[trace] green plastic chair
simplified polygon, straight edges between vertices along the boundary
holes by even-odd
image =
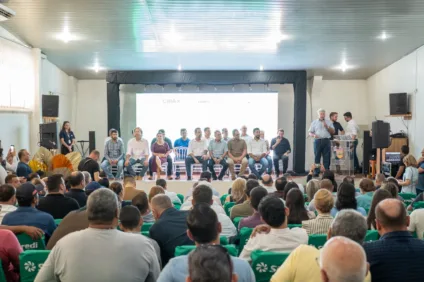
[[[228,217],[229,215],[230,217],[230,213],[231,209],[235,204],[235,202],[228,202],[224,204],[224,209]]]
[[[365,242],[377,241],[379,238],[379,234],[377,230],[368,230],[365,237]]]
[[[322,248],[326,242],[327,240],[327,235],[325,234],[312,234],[314,235],[309,235],[308,245],[310,245],[314,246],[318,249]]]
[[[412,203],[412,202],[416,197],[417,195],[413,193],[399,193],[399,196],[403,198],[404,199],[404,203],[408,205]]]
[[[364,208],[366,212],[367,216],[369,213],[369,209],[368,208]]]
[[[17,238],[20,244],[24,251],[29,250],[45,250],[45,240],[44,236],[43,236],[37,240],[34,241],[30,236],[24,233],[22,233],[17,235]]]
[[[302,224],[288,224],[288,227],[289,229],[297,227],[300,228],[302,228]]]
[[[174,208],[178,210],[180,210],[181,206],[181,204],[176,202],[173,202]]]
[[[33,282],[42,266],[47,259],[50,252],[49,250],[29,250],[20,254],[19,258],[20,262],[20,282]]]
[[[54,220],[57,226],[58,225],[61,223],[62,219],[56,219]]]
[[[141,234],[145,236],[150,238],[149,231],[142,231]]]
[[[239,224],[241,220],[242,219],[245,217],[235,217],[233,220],[233,222],[237,229],[238,229]]]
[[[221,204],[224,205],[225,203],[225,201],[227,197],[229,194],[223,194],[220,198]]]
[[[239,250],[239,254],[241,253],[245,245],[249,239],[251,234],[252,234],[253,230],[253,228],[250,228],[244,227],[240,230],[239,234],[239,238],[240,240],[238,248]]]
[[[2,262],[0,259],[0,282],[7,282],[4,271],[2,266]]]
[[[143,223],[142,227],[142,231],[149,231],[152,226],[154,223],[155,222],[147,222]]]
[[[228,239],[228,238],[224,236],[220,236],[220,244],[223,245],[228,245],[229,244]]]
[[[178,246],[176,247],[174,255],[175,257],[189,254],[190,252],[196,248],[196,246],[194,245],[185,245],[181,246]],[[229,244],[231,245],[223,245],[228,251],[229,254],[236,257],[238,253],[235,245]]]
[[[424,201],[418,201],[420,202],[415,202],[413,205],[413,210],[417,209],[421,209],[424,208]]]
[[[181,202],[182,204],[184,201],[184,195],[178,193],[177,195]]]
[[[267,252],[260,250],[256,250],[251,253],[251,257],[252,261],[251,266],[256,278],[256,282],[266,282],[270,281],[271,277],[284,262],[290,254],[290,253]]]

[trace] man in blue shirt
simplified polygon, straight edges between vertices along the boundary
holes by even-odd
[[[16,194],[16,198],[18,202],[19,206],[16,211],[11,212],[5,215],[1,224],[6,225],[15,226],[24,225],[31,226],[39,228],[49,237],[51,236],[56,228],[56,225],[53,218],[50,214],[38,210],[34,207],[38,204],[38,195],[37,191],[35,187],[32,183],[28,182],[23,184],[17,189]]]
[[[424,268],[422,264],[424,260],[424,241],[413,237],[407,229],[409,224],[409,218],[402,202],[396,199],[385,199],[378,204],[376,208],[376,226],[381,238],[377,241],[364,244],[364,247],[370,267],[371,276],[373,282],[395,282],[400,281],[405,282],[422,281],[424,274]]]
[[[330,140],[332,134],[334,134],[334,128],[333,123],[329,120],[325,118],[325,110],[321,108],[317,111],[319,118],[313,121],[309,129],[309,136],[314,138],[315,167],[315,175],[318,176],[320,171],[321,157],[322,156],[324,168],[328,170],[330,166],[331,151],[331,147]]]
[[[194,241],[196,246],[203,245],[220,245],[220,235],[222,227],[218,220],[216,212],[207,203],[199,203],[194,206],[187,217],[187,225],[188,229],[187,233],[190,239]],[[188,255],[184,255],[171,259],[162,271],[157,281],[160,282],[177,282],[184,281],[188,275]],[[233,271],[238,277],[238,282],[255,282],[255,277],[249,264],[245,261],[236,257],[231,257],[233,265]]]
[[[29,152],[25,149],[23,149],[18,152],[18,154],[19,162],[17,166],[16,175],[19,177],[23,177],[28,178],[29,174],[33,173],[32,169],[30,168],[28,164],[30,160],[30,156]]]
[[[176,166],[176,178],[174,179],[179,180],[180,178],[180,165],[185,166],[185,159],[187,156],[187,150],[189,143],[190,139],[188,138],[187,137],[187,131],[184,127],[180,131],[181,136],[182,137],[174,141],[175,158],[174,162]]]

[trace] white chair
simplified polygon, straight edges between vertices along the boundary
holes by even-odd
[[[192,164],[191,167],[192,175],[195,172],[202,173],[203,171],[203,166],[200,162],[199,164]]]
[[[174,166],[174,171],[177,171],[177,166],[179,171],[180,172],[184,172],[186,171],[185,164],[185,160],[187,156],[187,147],[176,147],[174,150],[175,155],[174,159],[173,168]]]

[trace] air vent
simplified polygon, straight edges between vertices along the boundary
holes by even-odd
[[[5,21],[11,18],[17,14],[11,9],[1,4],[0,5],[0,22]]]

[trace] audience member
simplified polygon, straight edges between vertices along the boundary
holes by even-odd
[[[221,199],[220,201],[219,195],[219,193],[217,197],[216,193],[218,193],[212,186],[211,182],[207,181],[210,178],[205,178],[206,180],[202,180],[202,178],[201,178],[198,183],[197,185],[193,185],[192,192],[191,190],[190,195],[182,205],[181,204],[180,210],[190,210],[192,207],[193,197],[192,195],[195,188],[200,185],[204,185],[209,187],[212,190],[213,194],[213,198],[214,204],[213,202],[212,208],[218,213],[226,214],[226,213],[221,204]],[[209,177],[211,173],[207,172],[204,172],[205,176]]]
[[[109,179],[105,177],[103,177],[99,179],[98,182],[103,188],[109,188],[110,184]]]
[[[267,148],[265,140],[260,138],[260,128],[254,128],[253,131],[254,137],[251,141],[247,142],[247,150],[249,157],[248,162],[250,171],[257,176],[258,179],[261,180],[262,175],[268,168],[269,164],[267,158],[266,159]],[[261,168],[257,171],[256,167],[256,163],[261,163]]]
[[[111,166],[113,165],[117,166],[116,179],[120,179],[123,171],[125,151],[124,150],[124,145],[122,139],[118,138],[118,131],[115,129],[111,129],[109,133],[110,133],[111,140],[106,141],[104,152],[104,156],[105,160],[101,164],[101,168],[106,174],[109,179],[115,178],[111,171]]]
[[[40,199],[36,209],[43,211],[52,215],[54,219],[63,219],[69,212],[74,210],[78,210],[80,207],[77,201],[73,198],[65,197],[65,185],[62,174],[56,174],[48,177],[47,184],[48,194],[44,197]]]
[[[131,204],[136,207],[137,207],[140,212],[141,216],[142,216],[143,222],[154,222],[155,220],[149,204],[149,202],[147,194],[143,191],[142,191],[136,195],[132,200]]]
[[[142,190],[138,190],[136,187],[136,181],[134,177],[130,176],[125,176],[123,181],[124,191],[124,196],[123,200],[126,201],[130,201]]]
[[[241,178],[237,178],[233,183],[231,189],[231,194],[227,196],[225,202],[235,202],[236,205],[244,203],[247,199],[247,196],[245,192],[246,188],[246,180],[245,180]]]
[[[47,191],[47,187],[45,183],[42,179],[36,178],[34,178],[31,182],[36,188],[37,189],[37,193],[41,196],[45,196],[45,195]]]
[[[84,189],[86,185],[85,184],[84,176],[81,172],[77,171],[71,173],[70,182],[71,189],[64,195],[66,196],[75,199],[78,203],[80,207],[82,207],[86,205],[87,197],[85,193]]]
[[[286,185],[288,182],[286,178],[284,177],[280,177],[276,179],[275,184],[276,191],[272,194],[274,195],[282,199],[283,199],[284,195],[284,189]]]
[[[118,201],[120,205],[120,207],[122,207],[123,195],[123,188],[121,183],[117,182],[112,182],[109,187],[109,189],[110,189],[116,194]]]
[[[190,239],[193,240],[198,249],[206,246],[210,246],[211,255],[214,249],[220,248],[220,235],[222,228],[215,212],[211,209],[209,205],[204,203],[201,203],[194,206],[187,218],[187,224],[188,228],[187,233]],[[189,273],[188,256],[184,255],[171,259],[159,276],[158,282],[177,282],[184,281]],[[235,257],[231,257],[231,260],[234,266],[233,272],[238,276],[238,282],[254,282],[255,278],[252,269],[245,261]],[[217,272],[219,272],[224,269],[218,266],[215,262],[209,267]],[[217,277],[218,280],[207,280],[210,281],[218,281],[216,282],[227,281],[221,277]],[[205,275],[201,277],[205,280]]]
[[[376,190],[380,188],[381,188],[381,187],[386,180],[386,178],[384,174],[382,173],[378,173],[377,175],[376,173],[375,180],[375,184]]]
[[[424,241],[413,237],[407,230],[409,223],[409,218],[402,202],[396,199],[387,199],[380,202],[377,206],[375,211],[376,215],[376,226],[378,231],[381,236],[379,240],[364,244],[364,247],[370,267],[371,274],[373,282],[391,282],[400,281],[404,282],[415,281],[421,281],[424,273],[424,269],[421,264],[424,259]]]
[[[30,156],[29,152],[25,149],[21,149],[18,154],[19,162],[17,166],[16,174],[18,177],[22,177],[26,179],[27,179],[29,175],[33,172],[31,168],[30,168],[28,164],[30,160]]]
[[[18,226],[22,225],[33,226],[41,229],[45,233],[47,237],[51,236],[56,228],[56,223],[55,225],[54,219],[51,215],[45,212],[39,210],[35,208],[38,202],[38,196],[36,188],[33,184],[28,182],[21,185],[16,191],[16,198],[19,206],[16,210],[8,213],[3,217],[2,223],[3,225]]]
[[[405,171],[402,177],[402,181],[397,182],[402,188],[401,192],[404,193],[411,193],[416,194],[416,187],[418,183],[418,175],[419,173],[417,167],[417,162],[413,155],[408,154],[408,155],[403,158],[403,162],[405,165]]]
[[[335,175],[333,171],[329,170],[325,170],[323,173],[322,178],[322,180],[327,179],[331,181],[333,183],[334,190],[330,192],[336,192],[334,191],[335,190],[337,186],[337,182],[335,180]]]
[[[285,201],[290,190],[294,188],[295,188],[299,189],[298,184],[296,182],[290,181],[286,184],[286,185],[283,191],[283,200]]]
[[[262,199],[263,198],[268,195],[268,191],[264,188],[260,186],[259,186],[255,188],[250,192],[250,204],[254,211],[254,212],[251,216],[245,217],[240,220],[238,228],[239,230],[244,227],[253,228],[262,223],[260,214],[259,213],[258,208],[259,204]]]
[[[388,182],[382,185],[381,189],[384,189],[390,192],[392,196],[392,198],[395,198],[399,200],[404,201],[402,197],[400,197],[398,193],[399,189],[397,185],[390,181],[386,181]],[[419,200],[422,201],[424,200],[424,199]]]
[[[331,214],[334,218],[338,212],[344,209],[352,209],[356,210],[362,214],[363,216],[367,216],[367,214],[364,208],[360,207],[357,206],[357,201],[355,195],[355,189],[353,185],[348,183],[342,183],[339,188],[337,192],[337,199],[335,205],[335,207],[331,210]]]
[[[1,265],[7,282],[19,282],[19,266],[20,264],[19,257],[23,250],[16,237],[12,231],[0,229],[0,259]]]
[[[52,250],[36,278],[35,282],[48,281],[89,281],[93,282],[100,281],[156,281],[159,275],[160,269],[157,256],[153,247],[146,237],[122,232],[117,229],[119,209],[116,195],[110,189],[99,189],[91,194],[87,201],[87,215],[89,223],[89,228],[78,232],[74,232],[61,239]],[[117,268],[116,262],[120,262]]]
[[[82,173],[84,177],[84,181],[85,185],[87,185],[91,182],[93,181],[93,180],[90,173],[87,171],[81,171],[81,173]]]
[[[32,182],[33,179],[40,179],[40,177],[38,173],[34,172],[32,173],[30,173],[27,178],[27,181]]]
[[[247,199],[241,204],[234,205],[230,212],[230,218],[233,219],[236,217],[244,217],[251,216],[254,212],[254,210],[251,205],[250,192],[256,187],[260,186],[258,181],[256,180],[251,179],[246,182],[246,189],[245,191]]]
[[[154,186],[150,189],[148,197],[150,203],[152,199],[153,199],[153,197],[159,194],[165,194],[165,190],[160,186]]]
[[[335,186],[334,188],[333,182],[331,180],[327,179],[324,179],[320,181],[320,189],[325,189],[331,192],[332,194],[336,188]]]
[[[267,174],[263,174],[265,175],[262,175],[262,187],[263,187],[269,192],[267,193],[272,193],[276,192],[276,189],[273,184],[274,184],[274,182],[271,176],[272,175]]]
[[[375,190],[376,189],[372,180],[370,179],[364,178],[360,181],[359,186],[361,194],[362,195],[360,195],[356,197],[357,203],[358,206],[364,208],[366,211],[370,208],[373,197]]]
[[[424,227],[424,209],[420,208],[422,209],[415,209],[410,215],[410,222],[408,227],[408,231],[416,233],[418,238],[421,239],[423,239]]]
[[[85,171],[89,173],[93,181],[99,181],[100,177],[99,175],[100,169],[98,162],[100,155],[99,151],[95,150],[93,150],[87,158],[82,159],[78,166],[78,170],[81,171]],[[87,183],[87,178],[86,181]]]
[[[164,195],[156,195],[151,202],[151,206],[154,217],[156,221],[150,229],[149,231],[150,237],[158,243],[161,251],[161,260],[163,265],[166,265],[170,259],[174,257],[175,247],[183,245],[192,245],[193,243],[188,237],[186,233],[187,227],[186,220],[188,213],[187,211],[179,211],[174,208],[169,197],[163,194]]]
[[[424,192],[424,148],[421,152],[421,157],[417,160],[418,164],[417,163],[418,174],[419,172],[417,187],[416,185],[417,194]]]
[[[401,186],[399,186],[398,180],[396,178],[392,177],[388,177],[386,181],[387,183],[391,183],[395,185],[396,185],[396,186],[398,189],[398,193],[401,192]]]
[[[375,209],[378,204],[383,200],[393,198],[389,191],[385,189],[380,189],[375,192],[375,193],[372,199],[371,205],[367,218],[367,225],[369,230],[375,230],[376,228],[376,221],[375,223],[376,216]]]
[[[187,151],[187,156],[185,160],[187,177],[188,181],[192,180],[191,167],[194,164],[202,164],[202,170],[204,173],[207,169],[207,163],[209,158],[208,151],[208,143],[206,139],[202,139],[202,132],[200,128],[195,128],[195,138],[189,141],[189,145]]]
[[[354,187],[355,185],[355,181],[354,177],[350,176],[347,176],[343,178],[342,183],[348,183],[353,185]]]
[[[258,180],[258,179],[257,175],[256,175],[252,173],[251,173],[247,176],[247,180],[251,179]]]
[[[14,211],[18,208],[15,206],[16,200],[16,191],[14,187],[8,184],[4,184],[0,186],[0,224],[1,224],[4,217],[4,216],[10,212]]]
[[[182,204],[181,201],[177,195],[177,193],[168,191],[167,188],[167,183],[165,179],[157,179],[156,181],[156,185],[159,186],[161,186],[164,190],[165,194],[169,197],[170,197],[171,201],[174,203]]]
[[[246,169],[248,165],[248,161],[246,157],[247,153],[247,145],[246,141],[240,138],[240,132],[235,128],[232,132],[233,138],[228,141],[228,156],[227,161],[232,180],[236,180],[236,176],[234,168],[235,164],[240,165],[240,170],[238,174],[239,176],[244,175]]]
[[[399,166],[398,171],[395,177],[396,181],[398,179],[402,179],[405,171],[405,165],[403,161],[404,157],[408,155],[409,153],[409,148],[407,145],[403,145],[401,148],[400,156],[402,161],[400,162]]]
[[[239,257],[251,262],[250,256],[253,250],[258,250],[280,252],[289,252],[293,250],[301,244],[308,244],[308,236],[305,230],[301,228],[295,228],[289,229],[287,226],[287,217],[289,214],[289,210],[279,198],[269,195],[262,199],[259,205],[259,212],[262,220],[272,228],[268,234],[258,234],[254,237],[250,238],[243,249]]]
[[[307,183],[306,188],[306,193],[308,198],[308,202],[311,202],[314,198],[315,193],[320,189],[320,181],[315,179],[312,179]]]
[[[316,218],[314,212],[309,212],[305,207],[304,199],[303,195],[300,191],[299,189],[295,188],[296,189],[291,189],[288,193],[286,199],[286,205],[290,212],[288,216],[287,215],[288,220],[288,224],[301,224],[302,222],[303,221],[308,220],[312,218]]]
[[[94,181],[90,182],[85,188],[85,192],[87,196],[88,197],[91,193],[100,188],[102,188],[102,187],[98,182]]]
[[[318,214],[316,218],[308,220],[302,221],[302,227],[307,231],[308,235],[317,234],[323,234],[327,232],[333,220],[333,218],[330,213],[334,205],[334,199],[332,195],[328,190],[324,189],[320,189],[315,194],[314,199],[315,203],[315,207]]]
[[[5,181],[5,179],[8,173],[7,172],[4,166],[3,167],[4,163],[4,162],[2,158],[2,151],[1,151],[2,149],[0,148],[0,185],[6,184]]]
[[[16,190],[21,184],[21,182],[18,176],[14,174],[10,174],[6,176],[5,180],[5,184],[9,184],[15,188]]]

